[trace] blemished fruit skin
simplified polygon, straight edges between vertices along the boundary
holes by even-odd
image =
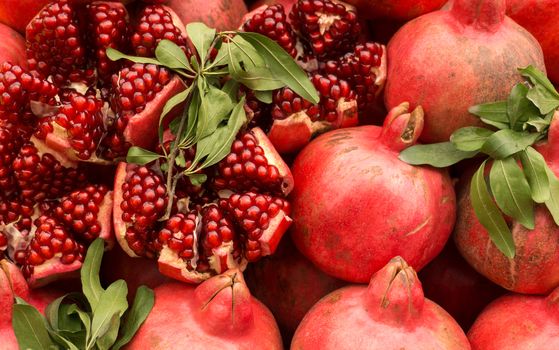
[[[332,131],[320,136],[303,149],[296,159],[292,168],[296,186],[291,196],[294,222],[291,234],[298,249],[319,268],[330,275],[350,282],[365,283],[395,255],[400,255],[416,270],[421,269],[441,251],[453,228],[456,210],[454,188],[446,171],[433,168],[412,166],[398,159],[399,152],[415,143],[420,134],[423,123],[423,114],[420,107],[410,113],[405,103],[390,111],[383,127],[365,126]]]
[[[187,284],[175,283],[164,284],[155,289],[155,304],[147,319],[126,349],[136,350],[145,349],[207,350],[260,349],[279,350],[283,349],[278,327],[271,312],[261,303],[251,296],[239,270],[230,270],[221,275],[215,276],[196,287]]]
[[[402,27],[389,42],[388,47],[388,77],[385,92],[385,103],[388,110],[405,101],[409,102],[412,108],[420,104],[425,110],[425,129],[421,137],[421,142],[428,143],[448,141],[449,137],[456,129],[467,126],[481,125],[481,120],[468,112],[468,108],[473,105],[506,99],[512,87],[523,80],[516,69],[532,65],[545,72],[544,60],[540,45],[532,35],[505,15],[506,5],[504,0],[485,1],[481,0],[456,0],[450,10],[435,11],[412,20]]]
[[[400,257],[395,257],[386,266],[373,276],[368,286],[348,286],[333,292],[321,299],[307,314],[296,331],[290,350],[308,350],[312,349],[331,350],[357,349],[364,350],[399,350],[403,349],[426,350],[469,350],[470,346],[463,331],[447,312],[436,304],[424,297],[420,282],[414,270]]]
[[[506,290],[498,286],[477,272],[465,261],[457,250],[453,241],[449,240],[442,252],[419,273],[425,296],[445,309],[460,325],[465,332],[469,329],[481,311],[491,302],[506,292]]]
[[[548,76],[553,82],[559,82],[559,0],[507,0],[507,15],[529,31],[541,44],[544,55]]]
[[[479,316],[467,334],[473,350],[528,350],[559,349],[559,311],[558,307],[559,289],[546,296],[508,295],[496,300],[488,306]]]
[[[13,29],[4,24],[0,24],[0,36],[2,39],[0,42],[0,62],[6,62],[6,61],[25,67],[27,65],[25,53],[25,40],[23,36]]]
[[[437,10],[441,8],[445,4],[447,0],[393,0],[389,1],[385,0],[348,0],[347,2],[357,7],[361,16],[368,19],[372,19],[381,18],[399,20],[409,20],[429,12]]]
[[[165,4],[174,10],[183,23],[187,24],[194,22],[204,22],[206,25],[219,31],[228,30],[235,30],[243,17],[248,11],[246,6],[243,0],[217,0],[213,1],[197,0],[170,0]]]
[[[513,292],[531,294],[547,294],[559,285],[559,229],[555,223],[553,218],[545,206],[540,204],[535,207],[535,230],[530,230],[513,220],[510,225],[516,249],[515,257],[510,259],[500,252],[492,242],[487,231],[478,220],[472,207],[469,192],[470,176],[464,175],[458,193],[458,210],[457,221],[454,233],[454,239],[461,254],[476,270],[497,284]],[[548,165],[559,176],[559,113],[555,112],[548,134],[548,140],[535,145],[536,149],[542,154]]]

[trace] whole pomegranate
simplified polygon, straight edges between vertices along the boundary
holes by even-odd
[[[365,126],[329,132],[312,141],[296,158],[292,169],[296,185],[292,197],[294,223],[292,237],[299,250],[317,266],[328,274],[347,281],[365,283],[395,255],[401,255],[415,269],[420,270],[441,251],[453,228],[456,208],[454,190],[447,172],[428,167],[411,166],[397,159],[399,152],[416,143],[423,126],[423,114],[421,106],[410,112],[406,102],[388,112],[383,127]]]
[[[388,79],[384,98],[387,108],[392,108],[405,101],[409,101],[412,108],[420,104],[425,109],[425,130],[420,139],[426,143],[446,141],[455,130],[462,127],[481,124],[480,120],[468,112],[469,107],[476,104],[506,99],[512,87],[521,80],[516,68],[533,65],[541,70],[546,71],[540,45],[529,33],[505,15],[506,5],[504,0],[456,0],[449,11],[436,11],[419,17],[403,26],[390,41],[388,47],[388,57],[398,57],[389,61],[388,68]]]
[[[369,19],[390,19],[404,21],[417,17],[426,13],[440,9],[445,4],[447,0],[394,0],[390,1],[382,0],[347,0],[348,3],[355,5],[363,16]]]
[[[559,288],[547,296],[509,295],[501,297],[490,304],[478,317],[467,334],[473,350],[520,350],[543,349],[559,349],[559,313],[558,309],[559,295]]]
[[[196,287],[178,283],[163,284],[155,289],[155,304],[148,317],[127,347],[132,350],[148,349],[152,350],[165,349],[213,350],[224,349],[256,349],[279,350],[283,348],[279,330],[273,316],[267,308],[250,294],[240,271],[234,269],[213,277]]]
[[[509,290],[520,293],[537,294],[547,294],[559,285],[559,229],[545,205],[537,205],[535,209],[535,229],[529,230],[515,220],[508,221],[516,248],[516,254],[514,258],[510,259],[503,255],[492,242],[487,231],[478,220],[472,207],[469,192],[469,175],[460,181],[465,185],[460,187],[458,198],[458,213],[454,236],[458,249],[471,266],[486,277],[501,286]],[[535,145],[536,149],[543,155],[548,165],[559,176],[559,112],[556,112],[551,123],[547,140]]]
[[[5,0],[0,2],[0,23],[5,24],[19,32],[24,34],[26,26],[36,13],[51,0]]]
[[[441,253],[419,273],[425,296],[445,309],[460,325],[466,331],[468,330],[484,307],[498,297],[504,294],[505,290],[488,280],[473,269],[461,256],[457,250],[453,241],[449,241]]]
[[[26,67],[27,63],[25,57],[25,39],[17,32],[11,28],[5,25],[0,24],[0,37],[3,39],[0,43],[0,62],[9,61],[14,62],[14,63],[23,67]]]
[[[559,83],[559,1],[555,0],[529,0],[507,0],[507,15],[530,32],[540,43],[543,51],[548,75],[551,80]]]
[[[12,314],[14,299],[16,296],[21,298],[35,307],[43,314],[46,307],[50,302],[64,294],[63,292],[55,289],[43,289],[29,290],[24,277],[19,269],[13,264],[5,260],[0,260],[0,306],[3,310],[0,316],[0,341],[3,349],[17,349],[18,346],[12,326]]]
[[[353,349],[386,350],[414,349],[469,350],[470,346],[464,333],[450,315],[439,306],[425,297],[419,280],[415,271],[400,257],[395,257],[384,267],[373,275],[368,286],[349,286],[331,293],[320,300],[303,319],[294,336],[291,347],[292,350],[316,349]]]
[[[230,30],[234,30],[238,25],[242,18],[247,12],[247,8],[243,0],[215,0],[211,1],[197,0],[168,0],[165,4],[175,11],[177,15],[184,23],[199,22],[203,22],[211,28],[215,28],[219,31]]]
[[[249,288],[254,296],[261,301],[271,310],[279,325],[285,343],[289,344],[294,332],[304,316],[318,300],[327,294],[347,284],[324,273],[316,267],[297,250],[289,236],[283,238],[275,254],[249,266],[244,274]]]

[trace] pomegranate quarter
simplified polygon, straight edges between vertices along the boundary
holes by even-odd
[[[297,157],[292,168],[295,184],[292,199],[294,226],[292,237],[299,250],[317,266],[330,275],[352,282],[365,283],[394,256],[401,255],[414,269],[419,270],[440,253],[454,226],[456,211],[456,201],[453,186],[446,171],[425,167],[411,166],[397,159],[399,152],[415,143],[423,129],[423,113],[421,106],[410,112],[408,103],[403,103],[389,112],[383,127],[363,126],[329,132],[312,141]]]

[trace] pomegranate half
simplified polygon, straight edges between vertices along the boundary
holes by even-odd
[[[292,168],[295,184],[292,199],[294,226],[292,237],[299,250],[317,266],[328,274],[352,282],[365,283],[394,256],[400,255],[416,270],[421,269],[441,251],[453,228],[456,210],[454,188],[446,171],[427,167],[412,166],[397,159],[399,152],[416,143],[423,126],[423,113],[420,107],[409,113],[407,102],[389,111],[383,127],[365,126],[333,131],[325,134],[312,141],[297,157]]]
[[[439,306],[424,297],[422,287],[415,271],[400,257],[396,257],[372,277],[368,286],[351,286],[340,289],[326,296],[313,307],[302,321],[293,338],[291,350],[319,349],[324,350],[337,349],[399,350],[403,349],[426,350],[469,350],[470,346],[464,333],[450,315]]]

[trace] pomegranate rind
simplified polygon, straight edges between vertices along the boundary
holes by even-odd
[[[113,191],[108,191],[105,195],[103,201],[99,205],[99,211],[97,215],[97,220],[101,226],[101,230],[99,236],[101,238],[105,241],[106,249],[112,249],[115,243],[115,239],[113,233],[113,223],[112,219],[113,209]]]
[[[275,217],[271,219],[268,227],[263,233],[259,240],[262,256],[272,255],[276,250],[278,246],[281,239],[290,226],[293,221],[284,211],[280,211]]]
[[[27,280],[30,287],[35,288],[41,287],[58,280],[76,278],[79,276],[79,271],[83,263],[77,260],[70,264],[62,264],[59,259],[62,254],[58,253],[53,258],[46,261],[42,265],[33,266],[33,273]]]
[[[113,194],[113,200],[112,213],[114,233],[117,241],[122,249],[131,257],[139,257],[128,245],[125,239],[127,224],[122,219],[123,210],[120,207],[120,202],[122,201],[123,195],[122,187],[126,180],[127,171],[137,166],[123,162],[119,162],[115,174]]]

